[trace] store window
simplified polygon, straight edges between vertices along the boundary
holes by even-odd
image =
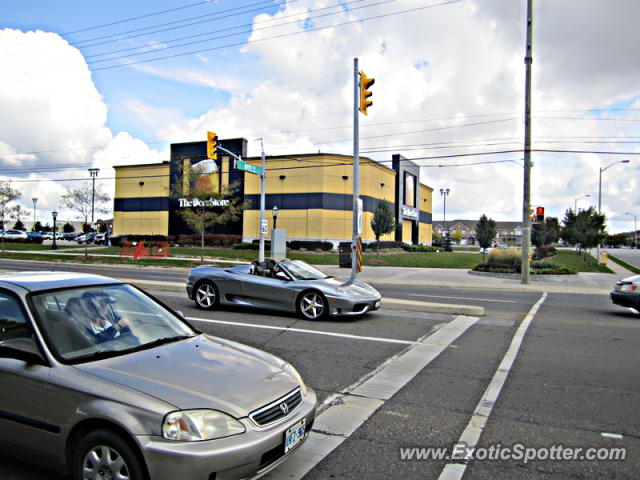
[[[415,176],[407,172],[404,172],[404,197],[403,201],[404,205],[412,207],[416,206],[415,198],[416,178]]]

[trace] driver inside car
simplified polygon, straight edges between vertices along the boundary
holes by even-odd
[[[72,298],[68,300],[64,310],[71,318],[83,331],[86,334],[93,339],[95,343],[100,343],[120,337],[121,335],[132,334],[131,330],[126,319],[116,319],[107,314],[103,306],[98,307],[100,300],[92,298],[92,294],[85,293],[82,298]]]

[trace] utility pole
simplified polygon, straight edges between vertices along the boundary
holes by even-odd
[[[530,273],[529,254],[531,234],[531,223],[529,215],[530,207],[531,163],[531,80],[532,56],[532,38],[533,16],[533,0],[527,0],[527,15],[526,52],[524,61],[526,66],[525,89],[525,125],[524,148],[524,178],[523,201],[523,238],[521,264],[521,284],[527,284],[530,282]]]
[[[262,225],[265,223],[265,201],[266,179],[266,160],[262,138],[260,138],[261,148],[261,162],[262,172],[260,176],[261,181],[260,202],[260,221],[259,226],[260,230],[259,243],[259,262],[265,262],[265,232]]]

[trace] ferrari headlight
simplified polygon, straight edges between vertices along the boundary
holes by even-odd
[[[307,392],[307,387],[304,381],[299,373],[291,364],[287,363],[284,366],[285,371],[286,371],[292,375],[298,382],[303,396],[306,396]]]
[[[243,424],[236,419],[219,411],[203,409],[201,410],[188,410],[172,412],[165,416],[162,428],[162,434],[165,439],[179,441],[197,441],[210,440],[240,434],[245,432],[245,428]]]

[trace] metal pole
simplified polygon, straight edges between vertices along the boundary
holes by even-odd
[[[358,114],[359,92],[359,83],[358,58],[354,58],[354,103],[353,116],[354,128],[353,151],[353,202],[352,209],[353,213],[352,232],[352,269],[350,278],[346,285],[350,285],[355,281],[357,274],[357,253],[358,231],[358,210],[359,188],[359,118]]]
[[[265,262],[265,237],[262,228],[263,223],[265,219],[265,200],[266,178],[266,160],[262,138],[258,140],[260,140],[261,144],[261,162],[262,172],[261,177],[260,208],[260,216],[259,227],[260,231],[259,242],[259,262]]]
[[[602,177],[603,169],[601,166],[599,169],[599,177],[598,198],[598,213],[600,216],[601,212],[601,199],[602,181]],[[596,261],[597,265],[600,265],[600,241],[598,241],[596,253]]]
[[[523,215],[523,239],[521,263],[521,283],[526,284],[530,282],[529,254],[530,244],[531,224],[529,215],[530,205],[531,165],[531,83],[532,47],[533,0],[527,0],[527,33],[525,63],[526,67],[525,88],[525,126],[524,149],[524,164]]]
[[[36,207],[38,199],[37,197],[32,198],[32,199],[34,206],[33,222],[32,231],[35,231],[36,217],[37,219],[36,212]]]
[[[90,168],[89,170],[92,180],[92,194],[91,215],[91,223],[93,226],[94,220],[94,216],[95,194],[95,180],[99,171],[99,168]]]

